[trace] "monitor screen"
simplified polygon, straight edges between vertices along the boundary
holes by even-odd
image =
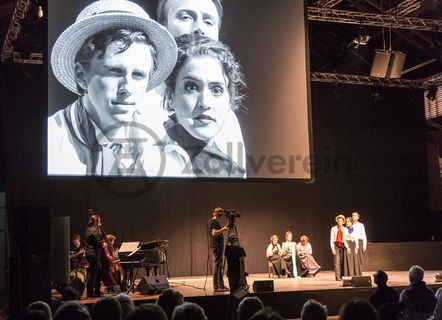
[[[154,1],[78,0],[67,5],[65,1],[56,0],[48,2],[48,49],[50,62],[48,68],[48,108],[47,175],[52,176],[102,176],[243,179],[284,179],[312,181],[311,163],[312,150],[310,114],[308,44],[304,2],[297,0],[184,0],[174,0]],[[176,42],[178,47],[178,61],[175,49]]]

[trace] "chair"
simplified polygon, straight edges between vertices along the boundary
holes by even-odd
[[[272,276],[273,278],[275,274],[274,269],[272,262],[268,261],[268,278],[270,278],[272,274]]]

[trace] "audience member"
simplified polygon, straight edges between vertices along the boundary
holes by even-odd
[[[116,299],[119,303],[121,307],[122,311],[122,319],[125,319],[127,315],[135,310],[134,302],[133,301],[128,295],[124,293],[121,293],[114,297],[116,298]]]
[[[284,320],[284,319],[279,313],[275,311],[270,307],[266,307],[262,309],[254,314],[250,319],[253,320]]]
[[[129,314],[125,320],[167,320],[167,316],[163,309],[159,306],[155,304],[151,303],[147,303],[143,304],[138,308],[136,310]]]
[[[172,316],[172,320],[207,320],[207,318],[203,309],[198,305],[196,303],[184,302],[183,304],[176,306],[173,312]]]
[[[43,301],[37,301],[30,303],[27,310],[28,312],[29,313],[34,310],[42,311],[44,313],[45,317],[45,319],[50,320],[52,319],[52,314],[50,306],[45,302]]]
[[[80,302],[76,301],[69,301],[60,306],[57,310],[54,315],[54,320],[91,320],[90,314],[89,313],[87,307],[81,304]]]
[[[29,311],[28,310],[26,317],[27,320],[47,320],[45,312],[41,310],[34,309]]]
[[[251,297],[247,297],[242,300],[239,304],[237,311],[238,315],[238,320],[247,320],[251,318],[255,313],[264,308],[264,306],[262,302],[259,297],[253,296]]]
[[[442,320],[442,297],[440,296],[439,295],[438,300],[434,311],[433,320]],[[438,292],[441,291],[440,289],[439,287]]]
[[[327,307],[323,305],[317,301],[312,299],[309,299],[308,301],[304,303],[301,313],[301,320],[326,320],[327,318]]]
[[[184,303],[184,299],[182,294],[178,291],[174,289],[170,288],[169,289],[165,289],[159,297],[157,304],[163,309],[166,314],[168,319],[171,319],[174,308],[179,305]]]
[[[426,284],[423,280],[424,276],[424,269],[416,264],[409,269],[409,279],[410,285],[400,293],[399,302],[405,307],[405,319],[425,319],[433,313],[437,301],[433,291]]]
[[[340,310],[338,319],[341,320],[380,320],[379,315],[372,305],[365,301],[361,300],[353,300],[355,301],[348,302],[343,305]]]
[[[396,303],[399,301],[399,297],[396,291],[392,288],[387,285],[388,275],[384,271],[380,270],[373,274],[374,282],[377,286],[377,288],[370,298],[370,303],[379,311],[380,307],[384,304],[391,303]]]
[[[122,309],[120,304],[115,297],[106,297],[99,300],[92,306],[90,315],[91,315],[92,320],[122,320]]]

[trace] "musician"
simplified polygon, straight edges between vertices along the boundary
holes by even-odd
[[[86,230],[85,236],[86,240],[86,256],[89,266],[87,273],[87,297],[98,297],[102,295],[100,291],[100,261],[103,247],[108,245],[102,241],[103,237],[101,226],[101,220],[98,214],[95,213],[90,216],[88,223],[88,226]]]
[[[70,252],[69,259],[70,257],[70,266],[71,270],[74,270],[78,268],[81,261],[84,257],[84,249],[82,245],[81,244],[81,238],[80,234],[74,233],[73,233],[71,237]]]
[[[212,213],[212,217],[209,221],[208,229],[210,242],[210,248],[212,249],[213,271],[213,286],[215,292],[225,292],[230,290],[224,285],[223,274],[223,259],[224,239],[223,232],[228,230],[228,225],[221,227],[219,220],[222,215],[224,210],[220,207],[216,207]]]
[[[115,259],[119,259],[118,253],[119,249],[117,248],[115,248],[115,240],[118,238],[112,234],[107,234],[106,237],[107,243],[111,244],[113,246],[114,250],[114,257]]]
[[[272,235],[270,239],[270,243],[267,248],[266,253],[266,255],[268,259],[272,264],[274,269],[275,274],[279,277],[285,276],[290,277],[292,277],[292,273],[288,270],[285,262],[281,255],[282,251],[281,247],[278,243],[278,236],[276,235]]]

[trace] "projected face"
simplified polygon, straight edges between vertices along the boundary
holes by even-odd
[[[168,0],[165,6],[167,21],[166,27],[173,36],[176,37],[185,34],[198,33],[218,41],[220,20],[217,10],[212,0]]]
[[[89,70],[85,70],[80,64],[76,65],[77,74],[80,74],[79,78],[79,83],[85,91],[83,102],[87,111],[101,128],[120,121],[131,121],[138,104],[145,94],[149,79],[149,75],[152,67],[152,58],[150,50],[147,44],[143,43],[135,42],[126,50],[122,52],[119,43],[116,42],[109,45],[104,56],[100,58],[97,51],[92,58]]]
[[[227,89],[228,81],[224,74],[223,68],[220,62],[216,59],[209,56],[192,57],[183,64],[177,75],[176,83],[172,100],[172,107],[175,111],[178,121],[193,137],[208,142],[212,140],[225,124],[228,116],[230,105],[230,95]]]

